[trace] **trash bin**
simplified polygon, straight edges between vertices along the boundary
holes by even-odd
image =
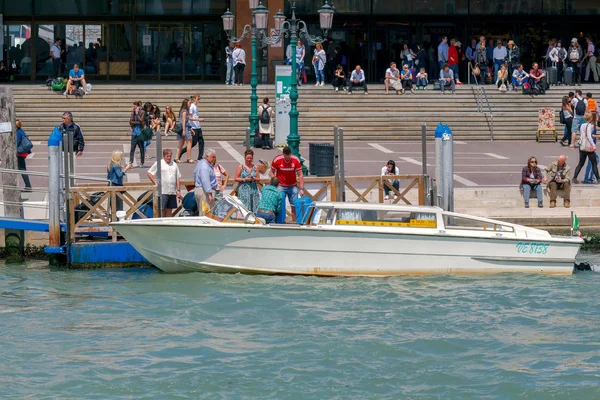
[[[324,176],[334,176],[334,145],[327,143],[309,143],[309,171],[311,175]]]

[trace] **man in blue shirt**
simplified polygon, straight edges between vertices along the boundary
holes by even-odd
[[[441,41],[441,42],[438,47],[438,58],[439,70],[443,69],[443,65],[447,63],[448,61],[448,37],[444,36]]]
[[[87,86],[83,70],[80,69],[78,64],[74,64],[74,68],[69,72],[69,78],[66,90],[63,94],[66,96],[71,93],[71,89],[81,86],[86,90],[85,94],[87,94],[87,90],[86,86]]]
[[[214,170],[213,163],[216,157],[216,152],[212,149],[207,149],[202,160],[198,162],[194,170],[194,180],[195,184],[194,195],[200,216],[204,215],[202,207],[203,202],[210,206],[213,204],[217,187],[217,182]]]

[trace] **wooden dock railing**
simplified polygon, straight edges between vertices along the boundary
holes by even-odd
[[[113,186],[109,187],[101,184],[84,184],[71,188],[71,205],[69,220],[71,227],[71,243],[75,242],[76,237],[88,233],[92,235],[105,232],[112,237],[113,241],[117,241],[117,235],[108,224],[116,220],[116,203],[118,198],[122,200],[126,219],[131,219],[135,215],[140,218],[147,218],[145,214],[140,211],[140,207],[145,204],[152,205],[154,218],[159,216],[158,203],[158,195],[156,187],[149,183],[133,183],[118,187]],[[346,177],[344,186],[347,192],[346,201],[357,202],[368,202],[384,203],[384,186],[388,187],[392,196],[391,204],[400,203],[425,205],[425,178],[421,175],[407,175],[385,176],[376,175],[374,176],[354,176]],[[310,177],[305,177],[305,194],[317,201],[335,201],[340,184],[336,184],[335,177]],[[181,183],[192,192],[194,185],[194,181],[185,181]],[[227,194],[235,193],[235,183],[228,185]],[[397,179],[400,183],[400,190],[396,190],[391,183]],[[184,209],[180,204],[173,214],[177,215]],[[257,183],[260,188],[269,181],[264,179]]]

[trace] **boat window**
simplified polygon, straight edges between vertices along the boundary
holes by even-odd
[[[215,206],[212,211],[212,218],[218,221],[223,222],[244,222],[244,213],[234,204],[227,199],[223,199],[222,201],[218,202]]]
[[[443,216],[446,229],[458,229],[499,231],[500,232],[514,232],[514,228],[511,226],[472,219],[465,217],[461,217],[446,215]]]
[[[333,218],[335,213],[333,208],[327,208],[315,207],[314,211],[311,218],[311,225],[331,225],[333,222]]]
[[[352,209],[338,209],[336,217],[336,225],[356,225],[371,226],[396,227],[436,228],[437,224],[436,213],[421,212],[399,211],[370,210]]]

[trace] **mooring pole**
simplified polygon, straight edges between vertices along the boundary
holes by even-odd
[[[453,156],[453,134],[449,127],[445,126],[441,141],[442,141],[442,165],[443,171],[442,175],[443,185],[443,198],[444,210],[454,212],[454,182],[453,173],[454,169]]]
[[[56,127],[48,140],[48,169],[49,175],[48,186],[49,200],[48,198],[49,212],[49,247],[58,252],[61,246],[60,213],[60,174],[61,152],[60,146],[62,141],[62,137],[59,130]]]
[[[14,170],[18,170],[16,155],[17,152],[14,101],[12,89],[5,86],[0,86],[0,158],[2,159],[4,168]],[[2,178],[4,210],[4,215],[8,217],[23,218],[22,211],[20,191],[18,188],[18,174],[5,174]],[[23,257],[24,231],[20,230],[5,229],[5,237],[6,263],[23,262]]]
[[[336,124],[333,129],[334,135],[334,188],[335,196],[334,201],[340,201],[341,196],[340,189],[340,176],[339,153],[339,128]]]
[[[344,131],[342,127],[338,129],[339,152],[340,158],[339,157],[340,172],[340,184],[341,202],[345,202],[346,198],[345,193],[345,173],[344,150]]]
[[[246,131],[246,138],[245,140],[246,150],[250,150],[251,149],[250,138],[250,128],[247,128]],[[204,156],[203,154],[202,156]]]
[[[441,121],[435,131],[435,140],[436,168],[435,173],[434,192],[434,196],[436,201],[436,205],[442,207],[444,189],[443,187],[442,172],[443,168],[442,161],[442,137],[444,128]]]
[[[70,176],[72,172],[70,167],[71,163],[71,159],[70,155],[72,154],[69,148],[69,143],[71,142],[69,139],[69,133],[65,131],[63,134],[63,156],[64,180],[63,178],[64,186],[64,210],[66,230],[66,237],[65,242],[67,267],[70,262],[71,234],[72,226],[71,228],[70,205],[71,200],[70,185]]]
[[[162,151],[162,143],[161,136],[159,131],[157,131],[156,136],[156,151],[157,169],[157,173],[156,177],[157,181],[157,187],[158,195],[157,199],[158,209],[162,211],[162,195],[161,197],[162,191],[162,158],[163,160]],[[158,215],[162,215],[161,213]]]
[[[429,191],[428,186],[429,180],[428,182],[427,175],[428,177],[427,163],[426,132],[426,123],[422,123],[421,131],[422,135],[421,134],[422,154],[422,173],[423,179],[422,179],[424,187],[419,189],[423,191],[423,196],[427,196]]]

